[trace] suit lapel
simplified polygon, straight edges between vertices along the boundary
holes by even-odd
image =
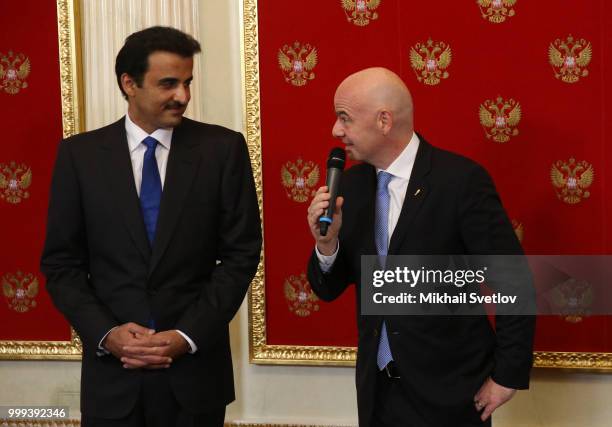
[[[135,186],[134,178],[127,139],[124,118],[112,125],[101,147],[104,159],[102,163],[112,194],[112,198],[115,202],[115,209],[123,215],[129,234],[146,261],[149,259],[151,253],[142,216],[139,200]]]
[[[360,191],[365,196],[359,199],[364,201],[363,205],[359,210],[362,219],[361,224],[364,225],[363,229],[365,232],[365,254],[377,254],[374,229],[376,198],[376,188],[377,182],[376,169],[372,166],[370,166],[366,175],[365,180],[360,187]]]
[[[155,239],[153,243],[152,255],[149,272],[151,274],[162,257],[172,236],[174,228],[180,217],[187,196],[199,165],[199,156],[194,156],[193,150],[197,145],[197,140],[190,138],[185,125],[186,119],[183,119],[183,123],[174,130],[169,155],[156,230]]]
[[[429,193],[429,186],[425,178],[431,167],[431,153],[432,147],[423,138],[419,136],[420,141],[418,150],[405,197],[400,215],[397,224],[391,237],[388,252],[390,254],[396,254],[405,238],[408,230],[418,211]]]

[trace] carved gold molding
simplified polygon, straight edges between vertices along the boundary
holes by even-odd
[[[61,94],[63,129],[63,136],[67,137],[84,130],[83,122],[84,118],[83,109],[82,70],[81,54],[80,20],[79,0],[57,0],[57,15]]]
[[[262,250],[261,260],[248,296],[249,320],[249,352],[250,362],[257,364],[354,366],[356,359],[356,349],[352,347],[293,346],[267,345],[264,268],[264,255]],[[257,0],[241,0],[241,37],[243,104],[245,108],[245,119],[244,126],[253,166],[261,215],[263,215],[260,103]],[[612,370],[612,353],[538,352],[534,352],[534,367],[590,370]]]
[[[542,368],[554,368],[573,369],[593,371],[612,371],[612,353],[597,353],[575,352],[534,352],[534,366]]]
[[[57,0],[57,16],[61,95],[61,103],[64,138],[79,132],[83,129],[82,75],[80,56],[81,49],[78,0]],[[82,351],[82,344],[75,332],[71,329],[71,341],[0,341],[0,360],[80,360]]]
[[[71,341],[0,341],[0,360],[80,360],[82,352],[82,343],[75,331],[71,329]]]

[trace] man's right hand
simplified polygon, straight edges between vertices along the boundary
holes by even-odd
[[[123,362],[125,368],[132,369],[136,368],[157,369],[168,368],[173,359],[153,353],[163,353],[163,351],[169,344],[167,340],[154,335],[155,331],[132,322],[118,326],[111,330],[102,344],[104,348],[110,352],[116,357]],[[126,352],[125,348],[131,346],[148,347],[152,350],[148,354],[135,356]]]
[[[321,236],[319,219],[329,205],[331,196],[326,185],[318,189],[308,209],[308,214],[307,218],[310,229],[320,253],[327,256],[332,255],[336,250],[338,246],[338,236],[342,221],[342,212],[341,208],[343,204],[343,197],[337,197],[332,223],[329,225],[326,236]]]

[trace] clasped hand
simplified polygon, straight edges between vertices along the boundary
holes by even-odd
[[[123,363],[123,367],[127,369],[164,369],[169,367],[176,358],[186,353],[189,349],[189,345],[183,337],[175,330],[158,332],[131,322],[114,328],[107,336],[102,345]]]

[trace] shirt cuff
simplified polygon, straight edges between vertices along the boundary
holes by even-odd
[[[334,263],[338,253],[339,249],[339,241],[335,251],[332,255],[327,256],[320,253],[318,249],[317,245],[315,245],[315,249],[321,270],[325,273],[328,273],[331,269]]]
[[[190,354],[192,354],[196,352],[197,350],[197,346],[192,339],[189,338],[186,334],[179,330],[176,330],[187,342],[190,348],[188,352]]]
[[[113,330],[118,326],[114,326],[116,327],[111,328],[102,338],[99,342],[98,348],[96,352],[97,357],[98,356],[104,356],[110,354],[110,352],[103,347],[103,343],[106,338],[112,330]]]

